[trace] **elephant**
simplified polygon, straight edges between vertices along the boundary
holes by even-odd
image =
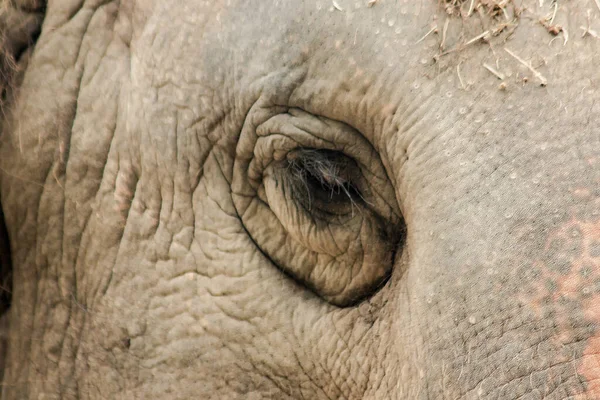
[[[5,0],[0,11],[2,113],[0,135],[0,255],[2,274],[0,369],[3,399],[600,399],[600,43],[600,3],[596,0],[567,1],[547,0],[192,0],[177,2],[149,0]]]

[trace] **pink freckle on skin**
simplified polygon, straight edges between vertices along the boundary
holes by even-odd
[[[573,191],[573,194],[578,197],[589,197],[591,194],[590,190],[586,188],[578,188]]]
[[[540,269],[539,282],[530,294],[530,303],[536,311],[542,313],[548,307],[559,307],[566,299],[578,309],[563,309],[557,308],[556,323],[560,333],[554,339],[559,343],[569,343],[573,341],[572,324],[568,318],[575,313],[581,313],[584,320],[595,328],[593,336],[585,340],[585,348],[580,358],[574,361],[577,374],[582,377],[586,384],[585,395],[572,397],[576,399],[600,398],[600,257],[595,249],[600,241],[600,219],[595,221],[580,221],[573,218],[557,228],[548,235],[544,249],[544,257],[533,264]],[[588,189],[575,189],[572,194],[587,197],[591,194]]]
[[[396,107],[395,106],[394,104],[386,104],[388,105],[384,105],[381,109],[381,114],[387,116],[391,116]]]
[[[587,386],[586,395],[600,395],[600,336],[596,332],[596,336],[588,339],[586,348],[581,359],[581,363],[577,371],[578,373],[586,378]],[[583,238],[582,254],[580,258],[574,261],[574,265],[586,266],[593,271],[593,276],[598,276],[600,269],[600,257],[594,257],[591,253],[592,243],[600,241],[600,220],[593,223],[579,223]],[[598,328],[600,327],[600,295],[596,293],[597,289],[590,289],[589,286],[594,286],[592,279],[579,278],[574,280],[584,281],[579,285],[579,291],[584,290],[592,295],[588,300],[583,302],[584,312],[586,319],[592,323]],[[582,290],[580,286],[585,286]]]

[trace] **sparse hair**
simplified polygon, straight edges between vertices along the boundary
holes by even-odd
[[[13,0],[0,0],[0,131],[0,139],[2,135],[4,122],[7,118],[8,106],[12,100],[20,76],[25,67],[26,62],[23,62],[23,57],[32,46],[39,35],[41,24],[45,10],[45,2],[40,1],[34,2],[28,2],[28,8]],[[2,210],[0,208],[0,319],[4,315],[10,306],[11,300],[12,278],[12,270],[10,256],[10,247],[8,241],[8,235],[5,228]],[[2,354],[2,332],[0,332],[0,355]],[[0,331],[4,325],[0,324]]]
[[[7,0],[0,0],[0,106],[4,114],[4,108],[11,97],[11,93],[17,85],[16,79],[25,67],[21,61],[22,57],[35,42],[40,32],[41,24],[45,10],[45,5],[41,1],[36,3],[32,9],[20,7],[15,1]]]
[[[287,169],[289,176],[290,187],[293,198],[306,208],[309,212],[312,208],[312,192],[315,184],[320,185],[321,189],[330,193],[330,196],[344,194],[354,205],[357,191],[350,180],[346,171],[352,167],[352,160],[335,151],[307,148],[302,148],[289,154],[287,160],[288,164]]]

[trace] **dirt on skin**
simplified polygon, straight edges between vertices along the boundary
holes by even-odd
[[[492,52],[504,49],[511,60],[528,73],[516,78],[519,83],[525,84],[531,82],[543,87],[550,83],[540,68],[545,62],[535,62],[528,57],[505,47],[520,26],[534,24],[545,28],[548,34],[549,41],[558,40],[565,45],[569,40],[570,32],[558,23],[559,3],[552,0],[539,0],[535,3],[512,0],[438,0],[441,12],[431,23],[431,28],[421,39],[425,40],[429,35],[437,35],[439,39],[439,51],[431,56],[441,70],[449,67],[457,68],[462,90],[468,89],[470,83],[459,73],[464,51],[478,45],[487,45]],[[502,71],[496,58],[496,62],[489,62],[482,65],[489,73],[500,81],[497,89],[506,90],[510,85],[512,76]],[[589,28],[589,10],[588,13],[588,27],[582,36],[598,36],[594,30]],[[600,12],[600,0],[593,0],[597,4]],[[549,45],[547,43],[540,43],[540,47]],[[449,39],[458,37],[458,41]]]
[[[470,17],[475,12],[494,18],[498,17],[502,15],[508,19],[508,14],[512,13],[514,17],[516,13],[520,11],[511,0],[442,0],[443,6],[448,14],[464,17]]]

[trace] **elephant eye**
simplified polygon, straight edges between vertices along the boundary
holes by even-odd
[[[250,124],[244,128],[238,144],[232,184],[232,193],[237,212],[245,229],[262,252],[279,269],[298,283],[332,304],[342,307],[352,306],[378,291],[391,274],[398,255],[402,254],[406,230],[394,190],[378,153],[362,134],[344,123],[313,115],[303,110],[290,109],[283,113],[276,113],[257,126]]]
[[[304,148],[288,153],[287,158],[287,171],[293,198],[306,210],[317,215],[345,215],[359,210],[359,206],[364,200],[359,187],[359,169],[356,162],[340,152],[329,150]]]

